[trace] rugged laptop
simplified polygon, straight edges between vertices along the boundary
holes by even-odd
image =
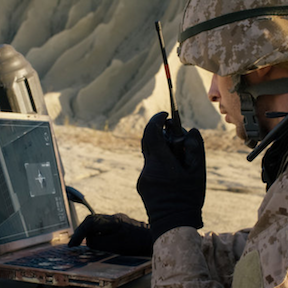
[[[150,272],[151,268],[150,258],[140,257],[131,257],[112,254],[104,251],[93,251],[84,245],[79,247],[67,248],[67,242],[73,233],[66,194],[64,181],[54,134],[49,117],[37,114],[25,114],[0,112],[0,278],[37,283],[60,286],[95,287],[118,287]]]

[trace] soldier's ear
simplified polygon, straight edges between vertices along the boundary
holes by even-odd
[[[273,66],[266,66],[268,67],[264,67],[256,70],[255,72],[257,75],[259,79],[263,79],[264,80],[263,78],[267,77],[271,71],[272,67]]]
[[[245,75],[245,77],[248,81],[248,83],[252,84],[256,84],[260,83],[264,81],[268,81],[273,79],[271,77],[272,67],[274,66],[268,66],[266,67],[265,67],[255,70],[250,73]]]

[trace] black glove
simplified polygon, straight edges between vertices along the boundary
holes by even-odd
[[[183,154],[184,161],[179,159],[172,153],[163,133],[163,128],[165,124],[168,113],[162,112],[153,116],[145,128],[142,143],[142,150],[144,155],[145,163],[137,184],[137,189],[142,198],[146,208],[150,223],[153,241],[170,229],[181,226],[191,226],[198,229],[203,227],[202,216],[201,210],[204,203],[206,184],[206,178],[205,155],[203,140],[198,130],[194,129],[190,130],[185,136],[183,143]]]
[[[89,215],[77,228],[68,245],[70,247],[76,246],[80,245],[83,239],[86,238],[86,243],[89,248],[119,254],[133,256],[152,256],[152,239],[149,225],[143,222],[140,222],[130,218],[126,214],[104,215],[97,214],[95,215]]]

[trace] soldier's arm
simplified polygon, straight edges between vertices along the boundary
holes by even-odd
[[[244,230],[233,234],[227,233],[223,234],[209,233],[200,235],[197,230],[191,227],[178,227],[170,230],[158,238],[154,244],[152,286],[154,288],[168,287],[203,288],[215,288],[230,287],[235,264],[239,260],[245,245],[249,230]]]

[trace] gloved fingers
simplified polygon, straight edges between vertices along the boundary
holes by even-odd
[[[76,246],[80,245],[83,239],[86,238],[86,243],[88,247],[99,250],[129,255],[152,255],[152,242],[150,230],[147,224],[145,225],[138,221],[131,218],[125,214],[120,213],[113,215],[104,215],[100,214],[87,216],[85,220],[77,228],[68,245],[70,247]]]
[[[142,140],[142,150],[144,154],[148,155],[153,151],[161,149],[166,143],[163,134],[163,128],[165,124],[165,122],[168,116],[168,112],[161,112],[159,113],[154,115],[150,120],[145,128]]]
[[[187,145],[192,147],[192,149],[198,149],[199,146],[204,146],[203,144],[204,142],[202,137],[201,134],[198,129],[194,128],[193,128],[187,133],[185,141],[185,146],[187,146]]]
[[[85,219],[76,229],[70,240],[68,244],[68,248],[69,247],[79,246],[82,242],[84,238],[86,238],[88,232],[91,226],[92,221],[93,221],[92,217],[94,216],[90,215],[85,218]]]
[[[107,215],[97,214],[95,215],[91,215],[87,216],[83,222],[78,226],[73,235],[68,245],[69,247],[76,246],[80,245],[84,238],[86,238],[90,237],[94,235],[105,235],[112,234],[116,232],[120,229],[122,220],[121,219],[115,215]]]
[[[186,165],[187,165],[194,170],[195,169],[199,167],[199,165],[203,166],[204,165],[205,167],[205,155],[204,142],[202,137],[198,129],[194,128],[193,127],[187,134],[184,141],[185,157],[185,161]]]
[[[169,119],[166,120],[165,124],[166,130],[165,128],[167,135],[168,133],[168,138],[170,138],[169,135],[173,136],[171,138],[172,142],[173,140],[179,142],[177,141],[182,141],[187,133],[186,129],[182,127],[181,128],[182,132],[182,136],[175,136],[175,123],[174,120],[169,118]],[[175,137],[175,140],[174,138]]]

